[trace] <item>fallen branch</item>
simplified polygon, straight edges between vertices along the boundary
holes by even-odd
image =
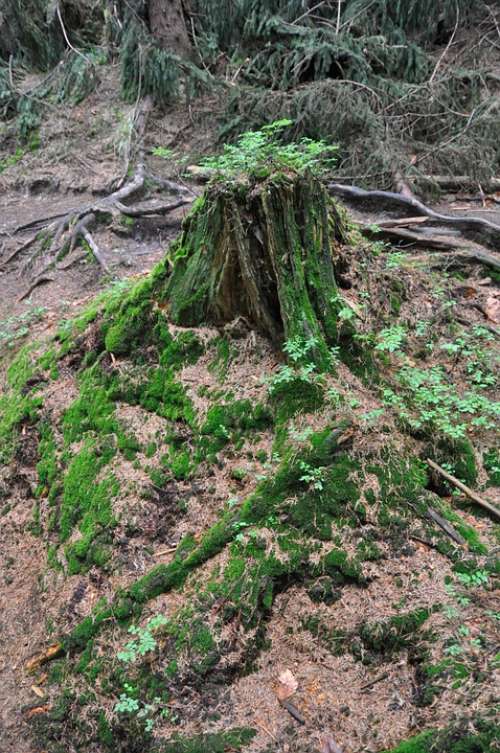
[[[375,223],[381,228],[404,227],[409,226],[417,224],[422,224],[428,222],[428,218],[424,216],[416,216],[418,217],[413,217],[394,219],[386,220]]]
[[[379,240],[383,239],[394,243],[416,246],[426,248],[433,248],[437,250],[450,251],[463,247],[455,243],[443,240],[435,236],[425,235],[419,235],[403,229],[398,229],[380,225],[376,229],[371,225],[366,225],[361,227],[362,234],[372,240]]]
[[[440,475],[457,488],[477,504],[489,512],[498,519],[500,519],[500,512],[497,508],[487,501],[483,499],[472,490],[445,470],[431,459],[427,459],[426,462],[433,470],[437,471]]]
[[[363,692],[371,687],[387,678],[389,676],[387,672],[386,672],[367,683],[363,685],[360,689],[361,692]]]
[[[110,270],[107,264],[102,256],[102,254],[97,244],[94,240],[90,232],[86,228],[83,231],[83,236],[85,240],[89,246],[95,258],[104,271],[108,274],[110,274]]]
[[[283,700],[279,702],[283,708],[287,710],[290,715],[300,724],[303,725],[306,723],[304,718],[300,712],[293,703],[287,700]]]
[[[414,215],[429,217],[429,224],[447,227],[457,230],[467,237],[477,240],[484,245],[496,249],[500,247],[500,226],[482,218],[473,217],[445,215],[435,211],[416,199],[397,193],[378,190],[371,190],[367,191],[358,187],[335,183],[330,183],[328,187],[331,194],[339,197],[351,204],[362,204],[376,206],[378,210],[385,209],[389,211],[399,211],[403,210]]]
[[[428,508],[427,512],[427,516],[432,520],[454,541],[461,546],[465,543],[465,539],[461,536],[447,520],[441,516],[434,510],[432,508]]]

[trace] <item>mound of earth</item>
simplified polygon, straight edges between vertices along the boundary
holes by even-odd
[[[8,364],[0,404],[2,612],[2,750],[10,752],[269,752],[492,751],[497,744],[498,602],[495,595],[499,530],[492,517],[460,495],[428,459],[493,503],[500,465],[495,443],[495,335],[459,314],[469,283],[433,273],[417,259],[365,241],[316,177],[287,170],[268,170],[262,175],[211,183],[184,223],[183,231],[154,270],[140,282],[107,290],[47,341],[28,342]]]

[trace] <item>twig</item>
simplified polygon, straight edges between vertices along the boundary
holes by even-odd
[[[380,682],[385,679],[390,675],[386,672],[362,686],[360,689],[361,693],[362,692],[368,689],[379,682]]]
[[[434,79],[441,64],[453,43],[458,27],[460,14],[458,2],[456,6],[457,14],[456,21],[454,29],[452,34],[445,49],[441,55],[438,60],[431,76],[429,80],[429,85],[432,85]]]
[[[59,2],[57,2],[56,7],[56,12],[63,34],[65,40],[69,48],[74,52],[81,57],[88,63],[93,66],[94,65],[90,59],[80,51],[72,45],[68,37],[61,14]]]
[[[445,470],[431,459],[427,459],[426,461],[429,466],[436,471],[457,488],[477,504],[485,509],[495,516],[498,519],[500,519],[500,512],[497,508],[487,501],[483,499],[468,487]]]
[[[166,550],[163,550],[154,554],[155,557],[165,556],[166,555],[174,553],[177,549],[177,545]]]
[[[288,711],[288,712],[299,724],[304,725],[306,721],[294,704],[287,700],[282,700],[284,701],[280,701],[281,706]]]
[[[340,31],[341,17],[341,8],[343,0],[337,0],[338,5],[337,10],[336,35],[337,34],[338,35]]]
[[[331,736],[329,736],[323,740],[322,744],[321,753],[342,753],[342,751],[336,743]]]
[[[300,21],[305,18],[325,4],[326,0],[321,0],[320,2],[315,5],[305,12],[300,16],[293,21],[292,20],[291,25],[295,25]]]
[[[94,240],[90,232],[84,227],[82,234],[91,249],[94,256],[97,261],[103,269],[107,274],[111,274],[110,270],[108,266],[103,257],[98,245]]]
[[[270,737],[276,742],[278,742],[278,740],[276,737],[264,724],[257,720],[255,720],[255,724],[259,727]]]

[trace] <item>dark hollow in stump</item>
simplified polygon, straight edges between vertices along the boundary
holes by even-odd
[[[337,288],[334,266],[340,246],[347,236],[347,225],[321,182],[311,175],[279,172],[259,181],[219,181],[210,186],[186,222],[182,234],[171,250],[173,269],[166,291],[171,321],[182,326],[195,326],[205,323],[223,324],[242,316],[276,343],[295,338],[314,342],[314,355],[317,361],[328,362],[328,348],[352,334],[351,327],[339,318],[339,311],[344,305]]]

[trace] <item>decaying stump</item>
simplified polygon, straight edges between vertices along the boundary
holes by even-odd
[[[315,358],[325,361],[329,346],[337,344],[341,335],[350,334],[344,323],[340,329],[338,313],[343,304],[338,294],[334,268],[335,258],[347,233],[347,226],[321,182],[312,176],[278,173],[260,182],[218,182],[209,189],[187,221],[182,234],[171,253],[174,268],[166,292],[171,320],[180,325],[194,326],[207,322],[221,324],[242,316],[276,343],[298,337],[315,343]]]

